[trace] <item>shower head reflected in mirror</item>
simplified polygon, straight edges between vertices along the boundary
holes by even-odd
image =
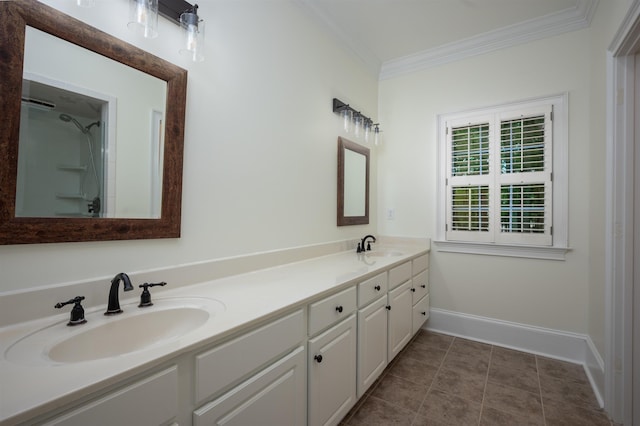
[[[84,134],[88,133],[91,127],[96,126],[100,126],[100,122],[98,121],[94,122],[89,125],[85,127],[80,124],[76,119],[67,114],[63,114],[65,113],[59,115],[59,117],[62,121],[66,122],[70,122],[74,123],[79,130]]]

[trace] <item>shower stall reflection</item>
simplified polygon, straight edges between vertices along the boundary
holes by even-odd
[[[93,107],[84,113],[78,109],[72,113],[62,112],[53,105],[48,105],[33,99],[23,99],[21,113],[17,187],[16,198],[16,217],[100,217],[104,211],[105,176],[104,145],[105,128],[100,121],[101,114],[100,108]]]

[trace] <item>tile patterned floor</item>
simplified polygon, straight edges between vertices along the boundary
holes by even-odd
[[[518,425],[612,426],[611,422],[599,407],[582,366],[477,342],[421,330],[400,354],[391,363],[376,382],[342,421],[341,426],[408,425],[464,426],[469,425]]]

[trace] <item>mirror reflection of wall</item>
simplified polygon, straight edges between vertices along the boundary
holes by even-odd
[[[366,211],[366,157],[361,153],[349,149],[345,149],[344,168],[344,217],[364,216]]]

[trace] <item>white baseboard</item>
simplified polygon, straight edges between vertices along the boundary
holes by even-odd
[[[604,381],[604,365],[601,357],[589,336],[494,319],[434,308],[430,308],[430,318],[423,328],[428,330],[527,352],[579,364],[583,366],[600,406],[603,407]]]

